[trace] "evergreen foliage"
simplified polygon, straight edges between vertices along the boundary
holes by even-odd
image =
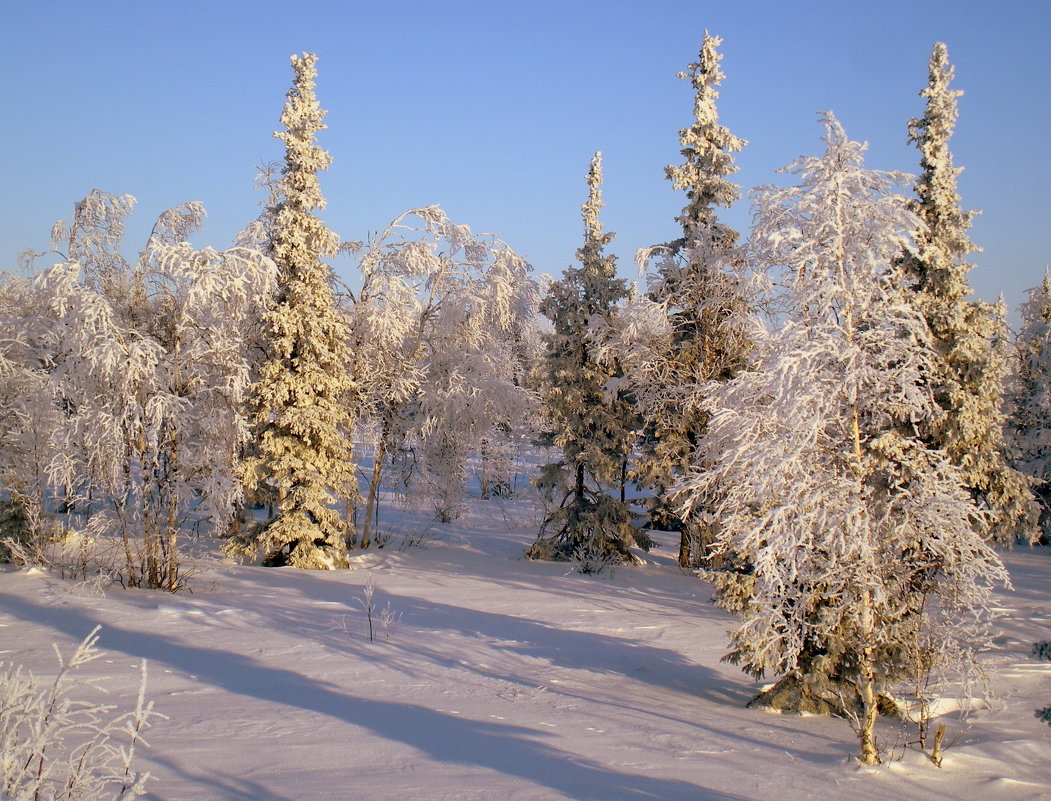
[[[680,79],[689,80],[694,90],[694,124],[680,131],[681,154],[684,160],[683,165],[666,167],[666,176],[676,189],[685,191],[688,202],[677,219],[683,230],[683,239],[673,244],[676,249],[685,248],[701,226],[713,228],[711,235],[731,245],[739,235],[731,227],[718,225],[716,207],[728,208],[740,198],[739,187],[726,179],[738,171],[732,155],[748,144],[719,123],[716,101],[719,96],[718,88],[725,77],[720,65],[722,56],[717,49],[723,40],[705,31],[697,62],[688,65],[688,71],[677,73]]]
[[[356,491],[350,435],[352,420],[346,401],[353,388],[349,372],[349,324],[337,305],[329,268],[321,259],[336,254],[339,240],[312,211],[325,207],[316,173],[327,168],[332,158],[314,141],[317,133],[325,128],[322,111],[315,96],[316,55],[291,56],[295,77],[280,119],[285,129],[274,134],[285,143],[285,162],[281,182],[281,199],[272,217],[271,254],[278,270],[278,287],[274,301],[264,318],[267,351],[259,379],[252,389],[256,452],[245,462],[245,481],[250,490],[265,485],[277,494],[276,514],[250,532],[265,554],[264,564],[324,569],[346,566],[346,529],[333,505],[337,499],[354,498]]]
[[[880,694],[905,676],[943,666],[943,654],[970,654],[979,642],[970,623],[982,616],[992,582],[1006,579],[1005,571],[986,541],[986,517],[965,490],[963,472],[915,433],[915,425],[939,420],[945,414],[931,399],[930,377],[936,357],[926,324],[908,300],[891,265],[916,224],[900,196],[889,193],[897,176],[862,168],[862,145],[849,141],[832,114],[827,115],[824,157],[801,159],[787,169],[801,177],[799,187],[763,190],[757,197],[755,248],[763,263],[786,273],[789,316],[782,328],[756,337],[756,366],[711,389],[706,405],[712,419],[698,454],[699,467],[678,486],[684,514],[709,504],[720,524],[716,550],[733,556],[746,572],[734,582],[723,572],[719,602],[742,616],[729,658],[754,674],[787,674],[818,691],[839,695],[836,706],[855,718],[864,763],[880,760],[874,730]]]
[[[929,422],[924,432],[930,443],[945,450],[951,460],[963,470],[968,488],[993,512],[991,535],[1001,543],[1030,538],[1035,531],[1034,506],[1025,478],[1008,465],[1004,453],[1002,399],[1007,367],[1005,313],[1000,306],[967,299],[971,292],[967,277],[973,266],[964,259],[978,249],[967,236],[974,213],[962,210],[956,182],[961,169],[954,166],[949,144],[958,116],[957,99],[963,92],[949,88],[954,75],[945,44],[938,42],[930,56],[928,86],[919,94],[927,100],[924,116],[909,122],[909,139],[921,152],[921,171],[910,207],[919,219],[914,248],[903,259],[904,271],[914,291],[913,300],[930,327],[937,350],[935,396],[945,414]]]
[[[545,431],[540,443],[561,449],[562,460],[544,466],[537,481],[550,499],[560,495],[558,507],[543,523],[536,542],[526,551],[529,558],[631,561],[630,547],[635,543],[646,547],[649,541],[631,526],[632,513],[623,500],[610,497],[605,486],[623,481],[638,424],[631,400],[620,392],[607,393],[607,387],[618,375],[618,368],[598,359],[597,348],[587,331],[599,324],[608,326],[617,303],[629,295],[624,280],[615,276],[615,258],[603,252],[614,234],[604,233],[599,217],[601,206],[601,153],[595,153],[588,174],[589,197],[582,208],[585,234],[583,246],[576,253],[581,266],[567,268],[561,280],[552,284],[539,309],[551,320],[554,330],[547,338],[547,350],[540,370]]]
[[[639,252],[640,265],[654,261],[648,296],[637,300],[638,307],[623,314],[619,325],[631,329],[624,317],[663,314],[668,318],[660,340],[651,340],[648,357],[626,360],[626,382],[637,399],[645,423],[642,453],[634,472],[640,484],[654,491],[650,507],[651,525],[682,532],[678,561],[685,567],[703,561],[711,534],[700,513],[685,521],[675,513],[666,491],[689,465],[707,423],[696,392],[710,380],[726,380],[746,364],[750,346],[745,330],[749,309],[746,288],[738,272],[743,260],[737,244],[738,232],[718,220],[717,207],[728,208],[739,198],[739,188],[727,179],[738,170],[732,158],[746,143],[720,124],[716,107],[717,89],[724,78],[717,49],[722,40],[705,32],[698,60],[678,76],[689,80],[695,91],[693,124],[680,132],[683,164],[665,169],[675,188],[685,191],[688,201],[678,218],[684,235],[668,245]]]

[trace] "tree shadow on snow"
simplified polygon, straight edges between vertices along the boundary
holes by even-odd
[[[380,585],[374,588],[373,607],[378,610],[388,605],[399,616],[394,631],[410,630],[434,634],[438,647],[427,647],[417,636],[400,646],[445,665],[456,664],[471,669],[463,660],[458,645],[441,639],[444,632],[452,632],[470,640],[477,640],[498,651],[546,662],[554,666],[627,676],[643,683],[725,703],[743,704],[752,695],[747,687],[685,657],[678,651],[636,641],[629,632],[634,610],[628,598],[622,609],[603,605],[601,612],[609,614],[609,620],[628,621],[625,637],[578,628],[561,628],[557,623],[439,602],[429,597],[395,594]],[[313,581],[306,587],[300,575],[272,571],[266,576],[270,585],[286,584],[286,589],[275,595],[287,601],[279,607],[255,609],[282,629],[308,630],[331,646],[345,649],[346,641],[324,635],[332,633],[331,621],[341,610],[364,620],[360,602],[362,586],[332,581]],[[304,602],[291,610],[287,606],[288,589],[297,590]],[[331,605],[326,617],[318,613],[318,603]],[[482,673],[505,681],[523,678]],[[566,594],[557,588],[545,590],[558,595]],[[594,604],[594,597],[583,597]]]
[[[408,745],[441,762],[473,765],[547,787],[578,801],[649,801],[679,799],[694,801],[744,801],[740,797],[681,781],[613,772],[612,767],[566,753],[541,742],[542,735],[524,727],[465,719],[416,705],[355,698],[331,683],[310,680],[290,670],[269,667],[243,655],[212,649],[191,647],[160,634],[136,632],[108,626],[102,631],[102,647],[170,666],[230,692],[318,713],[371,731],[387,739]],[[9,594],[0,593],[5,609],[29,622],[47,626],[78,640],[101,622],[79,611],[45,607]]]
[[[599,674],[618,674],[652,685],[693,695],[699,688],[726,683],[721,677],[709,668],[691,661],[676,651],[616,636],[577,629],[563,628],[526,617],[520,617],[445,604],[426,599],[386,594],[392,607],[401,614],[399,626],[433,631],[441,644],[443,632],[450,631],[470,640],[477,639],[496,651],[528,658],[563,668],[584,670]],[[415,650],[417,641],[408,641],[405,647]]]
[[[595,624],[625,622],[624,635],[591,631],[580,626],[563,628],[558,622],[489,611],[476,605],[462,606],[439,602],[429,596],[396,594],[379,583],[374,588],[373,606],[377,614],[387,606],[397,616],[391,645],[445,666],[456,666],[497,680],[544,684],[543,662],[555,667],[584,670],[604,675],[622,675],[648,685],[707,699],[715,703],[742,706],[754,693],[746,682],[728,680],[724,675],[684,656],[681,652],[637,640],[632,633],[632,621],[638,617],[639,590],[622,588],[629,595],[620,603],[595,605],[595,598],[584,595],[586,577],[566,581],[593,607],[583,613],[601,613]],[[299,632],[334,649],[364,654],[362,642],[349,638],[344,628],[348,617],[359,634],[369,631],[362,606],[363,585],[347,583],[334,573],[304,576],[301,572],[266,569],[266,590],[254,590],[240,596],[245,610],[258,617],[261,636],[267,628]],[[490,649],[530,664],[530,675],[499,673],[492,667],[481,668],[464,659],[464,643],[478,642],[479,649]],[[550,576],[544,585],[544,593],[561,597],[571,593],[560,586],[550,587]],[[689,625],[693,615],[677,618],[672,615],[668,626]],[[402,631],[418,632],[414,637],[399,636]],[[645,600],[652,606],[655,601],[647,592]],[[523,582],[518,589],[537,589]],[[434,595],[441,592],[441,584],[433,587]],[[290,606],[289,597],[300,599]],[[709,605],[681,600],[684,604]],[[644,613],[653,618],[652,608]]]

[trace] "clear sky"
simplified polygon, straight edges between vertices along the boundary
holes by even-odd
[[[409,207],[440,203],[454,220],[500,236],[542,271],[556,275],[571,262],[583,236],[579,208],[586,196],[585,172],[594,150],[604,151],[604,225],[612,232],[623,275],[634,277],[633,253],[639,247],[673,238],[683,198],[664,177],[664,165],[679,162],[678,130],[692,122],[692,89],[675,74],[696,59],[704,29],[724,38],[720,120],[750,145],[737,157],[743,189],[780,180],[774,171],[798,156],[821,152],[818,110],[833,109],[852,138],[869,142],[868,167],[916,172],[919,153],[905,142],[907,120],[922,113],[927,60],[935,40],[946,41],[963,97],[953,148],[965,207],[982,210],[971,236],[984,249],[970,278],[978,296],[992,300],[1002,291],[1013,309],[1051,261],[1051,0],[800,2],[557,0],[416,0],[133,2],[35,0],[7,4],[0,29],[4,122],[0,129],[0,268],[14,268],[20,250],[46,248],[50,225],[93,188],[135,195],[140,202],[128,234],[128,252],[137,253],[157,213],[184,200],[203,200],[210,217],[198,243],[224,247],[257,210],[254,165],[282,157],[281,144],[272,137],[292,75],[288,57],[293,51],[318,53],[318,94],[330,127],[319,139],[335,160],[322,182],[328,224],[345,239],[363,239]],[[751,220],[747,196],[723,219],[743,230]]]

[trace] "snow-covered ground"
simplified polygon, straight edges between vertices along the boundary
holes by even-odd
[[[28,665],[40,678],[56,672],[52,642],[67,653],[98,624],[106,657],[81,668],[88,676],[108,676],[112,703],[133,707],[141,658],[149,662],[149,695],[167,719],[155,722],[137,764],[152,772],[151,797],[168,801],[421,801],[433,799],[520,801],[766,801],[950,799],[954,801],[1051,798],[1051,727],[1036,718],[1033,710],[1051,705],[1051,663],[1031,656],[1033,642],[1051,639],[1051,549],[1019,550],[1005,554],[1016,590],[1000,592],[997,648],[986,661],[997,698],[962,721],[958,712],[946,713],[948,753],[940,770],[911,747],[897,760],[912,732],[883,719],[878,729],[888,762],[872,770],[857,767],[853,732],[844,720],[769,714],[743,707],[758,686],[735,667],[720,662],[732,618],[709,603],[711,587],[677,568],[671,541],[649,555],[647,565],[582,576],[566,564],[536,563],[520,558],[536,531],[538,512],[526,501],[473,501],[464,519],[448,527],[425,523],[423,513],[390,513],[382,525],[393,534],[385,548],[353,556],[351,570],[326,573],[232,565],[213,558],[199,564],[190,592],[176,595],[110,588],[103,594],[35,571],[0,571],[0,660]],[[365,597],[372,584],[373,637],[370,641]]]

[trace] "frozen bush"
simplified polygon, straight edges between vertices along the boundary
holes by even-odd
[[[44,684],[21,666],[0,663],[0,800],[5,801],[105,801],[141,797],[150,774],[137,772],[132,766],[137,745],[145,743],[141,733],[159,713],[153,712],[153,703],[145,701],[146,669],[144,661],[135,709],[119,714],[114,706],[83,699],[86,691],[101,689],[75,675],[78,668],[102,655],[97,648],[97,626],[65,661],[56,647],[59,669],[53,681]]]

